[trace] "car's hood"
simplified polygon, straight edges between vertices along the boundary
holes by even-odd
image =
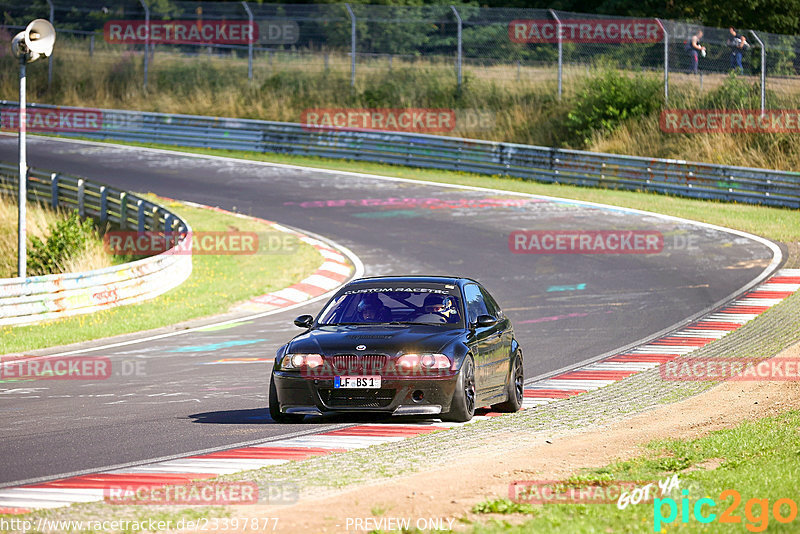
[[[390,326],[374,325],[376,326],[325,326],[319,327],[297,337],[290,342],[287,352],[296,353],[317,353],[325,355],[340,354],[370,354],[381,353],[393,356],[401,353],[442,352],[447,346],[463,336],[464,330],[438,326],[416,325]]]

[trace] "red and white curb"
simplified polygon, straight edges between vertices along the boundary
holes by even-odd
[[[353,275],[355,268],[342,253],[323,241],[286,227],[275,222],[252,216],[228,211],[221,208],[191,202],[168,199],[174,202],[179,202],[188,206],[217,211],[245,219],[256,221],[266,224],[278,231],[294,236],[299,240],[315,248],[324,260],[323,264],[313,273],[306,278],[286,288],[252,298],[248,301],[235,306],[231,311],[256,312],[261,312],[274,310],[302,303],[325,294],[341,286]]]
[[[570,370],[529,385],[524,392],[523,407],[533,407],[597,389],[692,352],[730,333],[782,301],[800,289],[800,269],[783,269],[737,299],[718,310],[704,316],[685,327],[630,350],[581,367]]]
[[[0,513],[26,513],[36,509],[55,508],[77,503],[101,501],[108,488],[176,485],[294,461],[401,440],[462,425],[435,421],[413,424],[364,424],[332,430],[317,434],[281,439],[265,443],[98,473],[78,476],[42,483],[0,490]],[[732,332],[800,289],[800,269],[783,269],[758,286],[724,307],[697,320],[685,327],[633,349],[534,383],[525,388],[523,407],[529,408],[592,391],[691,352]],[[500,415],[486,412],[474,418],[479,420]]]

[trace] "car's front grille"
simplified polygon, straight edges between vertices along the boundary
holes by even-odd
[[[394,397],[395,390],[389,389],[363,390],[349,389],[320,389],[319,393],[323,403],[332,408],[362,407],[365,408],[384,408],[390,405]]]
[[[353,355],[351,354],[340,354],[342,355],[327,356],[326,359],[331,366],[335,374],[340,375],[382,375],[386,366],[387,356],[378,354]]]

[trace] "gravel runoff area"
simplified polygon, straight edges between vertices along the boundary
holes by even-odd
[[[444,457],[449,461],[484,454],[488,446],[495,453],[514,450],[556,435],[560,437],[623,419],[631,415],[688,398],[713,388],[720,382],[700,381],[665,381],[656,367],[594,391],[525,410],[519,413],[484,419],[450,429],[374,446],[220,477],[218,481],[231,480],[258,482],[261,494],[269,494],[269,490],[284,483],[298,490],[300,500],[325,497],[345,488],[384,482],[389,478],[436,468]],[[685,356],[692,359],[721,358],[768,359],[800,340],[800,291],[733,332]],[[162,506],[135,507],[88,503],[30,513],[26,518],[102,520],[158,516],[164,518],[199,517],[222,517],[231,515],[230,509],[216,508],[192,509]],[[800,256],[796,246],[790,246],[790,256],[785,267],[800,267]]]

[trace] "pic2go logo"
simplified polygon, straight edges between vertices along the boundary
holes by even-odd
[[[677,518],[680,509],[681,523],[689,523],[691,514],[697,522],[707,524],[716,521],[720,523],[742,524],[742,516],[735,514],[741,502],[741,496],[738,491],[730,489],[722,491],[719,496],[719,501],[725,501],[732,496],[733,500],[727,508],[719,516],[711,511],[717,506],[717,502],[708,497],[698,499],[692,507],[688,498],[689,490],[683,489],[679,507],[675,499],[669,497],[663,498],[655,498],[653,502],[654,515],[653,526],[654,532],[663,532],[662,525],[673,523]],[[762,532],[767,529],[769,522],[770,504],[769,499],[752,498],[746,502],[744,508],[746,529],[751,532]],[[771,509],[774,519],[780,523],[785,524],[792,522],[797,516],[798,510],[796,502],[788,498],[781,498],[774,502]],[[668,510],[667,516],[663,515],[665,506]]]

